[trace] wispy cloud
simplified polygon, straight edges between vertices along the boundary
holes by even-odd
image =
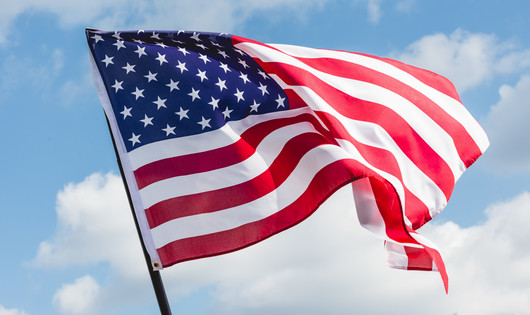
[[[198,0],[194,1],[176,0],[149,1],[145,0],[127,0],[108,1],[100,0],[88,1],[76,0],[72,1],[66,0],[45,1],[33,0],[22,1],[12,0],[7,0],[2,3],[2,10],[0,10],[0,45],[8,40],[6,36],[13,30],[14,22],[19,16],[25,13],[35,14],[41,12],[50,13],[56,16],[59,24],[66,27],[77,26],[88,26],[102,29],[161,28],[173,29],[182,28],[197,30],[232,32],[239,28],[254,14],[265,13],[269,10],[278,9],[274,14],[280,14],[287,18],[293,18],[305,13],[309,7],[320,6],[329,0],[276,0],[266,1],[222,0],[216,1]]]

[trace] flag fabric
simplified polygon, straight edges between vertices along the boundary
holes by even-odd
[[[440,271],[447,291],[447,276],[439,249],[415,231],[445,208],[458,177],[489,147],[488,139],[479,125],[463,106],[452,84],[439,75],[392,60],[351,52],[262,43],[233,35],[179,31],[139,31],[109,32],[86,29],[96,86],[111,128],[144,242],[156,270],[179,262],[230,252],[256,243],[297,224],[309,216],[336,190],[351,183],[360,224],[385,240],[390,266],[403,269]]]

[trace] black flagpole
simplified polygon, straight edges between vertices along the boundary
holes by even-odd
[[[110,125],[108,118],[105,113],[107,121],[107,126],[108,126],[116,156],[122,180],[124,184],[133,218],[140,241],[147,267],[156,296],[160,311],[161,315],[170,315],[172,314],[167,297],[160,273],[158,270],[153,270],[151,264],[151,260],[148,252],[144,244],[141,233],[139,225],[134,209],[130,192],[125,177],[121,161],[118,153],[117,148],[113,134]]]

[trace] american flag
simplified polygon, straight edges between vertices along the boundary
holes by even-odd
[[[439,270],[447,290],[447,277],[441,256],[435,245],[415,232],[444,208],[459,177],[488,147],[488,139],[479,125],[463,106],[452,84],[436,74],[391,60],[357,53],[262,43],[232,35],[181,31],[141,31],[107,32],[87,29],[95,83],[111,127],[145,245],[155,268],[166,267],[182,261],[226,253],[254,244],[294,225],[308,217],[337,189],[351,183],[360,224],[385,240],[390,265],[397,268],[419,270]]]

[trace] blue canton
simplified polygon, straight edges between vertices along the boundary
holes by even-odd
[[[240,120],[248,116],[288,109],[287,97],[284,92],[251,57],[233,46],[230,35],[213,33],[140,31],[136,32],[102,32],[89,30],[87,34],[90,48],[107,90],[127,152],[146,144],[167,139],[197,134],[220,128],[229,121]]]

